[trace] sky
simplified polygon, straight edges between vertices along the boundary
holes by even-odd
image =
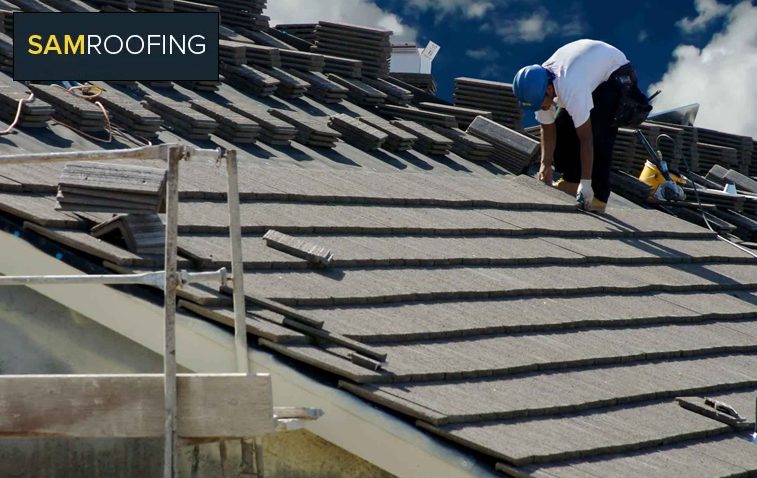
[[[638,0],[623,3],[604,0],[269,0],[267,13],[271,18],[271,24],[315,22],[319,20],[339,21],[388,29],[394,31],[393,42],[410,41],[424,47],[430,39],[441,46],[432,68],[440,97],[451,101],[454,77],[466,76],[510,83],[520,66],[544,62],[558,47],[580,38],[590,38],[608,42],[623,51],[636,68],[642,91],[663,91],[654,102],[655,109],[660,110],[697,102],[701,105],[695,125],[757,138],[757,87],[750,83],[757,80],[757,6],[753,0]]]

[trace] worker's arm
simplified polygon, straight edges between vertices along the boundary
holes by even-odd
[[[581,172],[581,178],[578,189],[577,198],[583,207],[588,207],[591,203],[594,195],[592,185],[593,155],[593,135],[592,133],[591,118],[576,128],[576,132],[579,140],[580,148]]]
[[[549,185],[552,185],[553,173],[553,155],[555,150],[556,140],[556,127],[554,122],[550,124],[541,124],[541,165],[538,178]]]
[[[581,179],[592,179],[593,159],[593,140],[591,120],[589,117],[586,122],[576,128],[576,132],[579,140],[580,146],[581,174]]]

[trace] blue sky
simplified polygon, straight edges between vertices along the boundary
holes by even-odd
[[[451,100],[454,77],[466,76],[510,82],[517,69],[523,65],[542,62],[563,44],[579,38],[592,38],[606,41],[621,49],[636,67],[642,90],[652,85],[663,89],[657,108],[663,108],[697,101],[702,104],[698,123],[703,126],[757,137],[757,91],[750,82],[757,77],[757,8],[752,0],[637,0],[629,3],[597,0],[318,0],[269,0],[269,13],[273,22],[308,22],[320,19],[341,21],[393,29],[397,40],[413,40],[422,46],[430,39],[442,47],[433,64],[433,73],[438,85],[438,95]]]

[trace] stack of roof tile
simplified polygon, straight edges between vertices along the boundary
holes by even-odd
[[[211,80],[207,81],[201,80],[196,81],[177,81],[176,83],[181,86],[194,91],[209,92],[214,92],[218,90],[220,85],[220,81],[213,81]]]
[[[623,171],[612,170],[610,184],[613,192],[622,196],[638,204],[645,204],[652,190],[649,185],[639,180],[637,177]]]
[[[13,74],[13,38],[5,33],[0,33],[0,71],[1,71]]]
[[[386,99],[387,95],[364,82],[356,79],[346,78],[341,77],[335,74],[329,74],[328,78],[332,81],[348,89],[348,96],[352,102],[365,106],[375,106],[383,103]]]
[[[319,72],[299,71],[291,70],[292,74],[309,83],[310,87],[308,88],[307,95],[319,101],[326,103],[339,103],[348,97],[349,89],[330,80],[323,74]]]
[[[145,108],[140,102],[121,92],[110,88],[104,88],[97,100],[104,105],[108,112],[111,121],[120,126],[135,134],[149,138],[157,136],[161,126],[162,120],[159,115]]]
[[[466,108],[455,106],[450,106],[442,104],[429,102],[422,102],[418,105],[421,109],[454,116],[457,120],[458,124],[460,128],[467,128],[470,123],[474,120],[476,116],[482,116],[488,119],[493,119],[493,114],[488,111]]]
[[[181,13],[187,13],[220,12],[219,7],[214,5],[210,5],[206,3],[201,3],[201,0],[197,2],[193,1],[185,0],[173,0],[174,7],[174,12]]]
[[[43,0],[46,4],[62,12],[83,13],[94,13],[99,11],[99,10],[85,3],[81,0]]]
[[[0,9],[0,32],[12,37],[13,35],[13,14],[14,10],[6,9]]]
[[[46,13],[53,13],[59,11],[55,8],[53,8],[37,0],[12,0],[21,10],[25,12]]]
[[[340,114],[331,116],[329,124],[330,127],[340,132],[344,141],[354,146],[367,151],[371,151],[380,148],[388,138],[387,134],[357,118],[352,117],[345,114]]]
[[[136,0],[88,0],[89,2],[103,10],[110,8],[114,10],[119,10],[123,11],[134,10],[136,9]]]
[[[383,148],[390,151],[406,151],[411,149],[418,138],[409,132],[394,125],[388,121],[377,116],[373,117],[368,117],[362,116],[360,120],[370,126],[375,128],[383,133],[387,134],[387,139],[384,141]]]
[[[465,131],[494,145],[495,149],[490,159],[500,164],[513,173],[518,174],[526,168],[536,157],[540,148],[540,142],[522,133],[501,125],[483,117],[478,116]]]
[[[704,128],[698,128],[698,142],[734,149],[736,156],[736,163],[732,166],[742,173],[748,173],[750,169],[753,151],[753,140],[751,137],[726,133]],[[700,164],[700,172],[703,173],[709,170],[712,164]]]
[[[389,66],[392,49],[390,39],[392,32],[390,31],[344,24],[320,21],[316,28],[316,42],[313,50],[318,53],[354,59],[362,61],[362,75],[381,78],[389,75]]]
[[[248,118],[256,122],[261,128],[259,139],[264,143],[277,146],[287,146],[297,135],[297,129],[293,125],[274,116],[269,113],[268,108],[262,105],[247,103],[243,106],[231,103],[225,106],[232,111]]]
[[[55,110],[55,119],[63,122],[75,128],[85,132],[92,132],[99,131],[105,128],[105,117],[102,110],[94,104],[88,101],[68,92],[62,88],[50,85],[46,85],[30,84],[29,87],[35,95],[37,97],[53,106]]]
[[[310,86],[310,83],[279,68],[260,68],[261,71],[276,79],[280,82],[276,90],[276,95],[282,98],[294,99],[303,96],[308,90]]]
[[[206,140],[210,140],[210,135],[215,131],[218,125],[213,119],[193,109],[188,103],[176,101],[159,95],[149,95],[144,97],[144,103],[146,108],[160,115],[164,122],[174,131],[178,134],[189,139]]]
[[[336,74],[346,78],[360,79],[362,75],[362,62],[359,60],[344,58],[328,55],[322,55],[324,59],[324,63],[323,72]]]
[[[696,145],[696,172],[706,172],[714,165],[721,165],[730,168],[740,169],[738,161],[739,157],[738,150],[730,147],[704,143],[699,141]]]
[[[136,10],[144,12],[173,12],[174,7],[173,0],[136,0]]]
[[[148,255],[160,256],[164,254],[165,248],[165,227],[158,214],[120,214],[93,227],[90,232],[92,236],[106,240],[115,236],[124,244],[128,250],[141,256]]]
[[[293,50],[281,49],[279,52],[282,67],[302,71],[321,72],[323,69],[325,64],[325,60],[323,56],[317,54]]]
[[[281,82],[269,74],[249,65],[237,65],[221,64],[221,70],[228,83],[242,91],[248,92],[258,96],[264,97],[269,96],[276,92]]]
[[[60,209],[71,211],[85,211],[94,212],[147,214],[160,212],[164,199],[166,169],[126,165],[114,163],[80,162],[67,163],[59,180],[57,200]]]
[[[173,82],[165,80],[142,80],[139,82],[151,88],[158,89],[172,89],[174,85],[173,86]]]
[[[211,101],[197,99],[191,101],[191,107],[200,112],[215,120],[218,124],[215,134],[233,143],[253,143],[259,135],[261,128],[256,122],[248,118]]]
[[[282,40],[270,34],[265,31],[256,31],[240,28],[236,30],[243,35],[238,38],[232,37],[226,38],[229,39],[253,43],[265,46],[277,48],[281,50],[289,50],[296,51],[296,48]]]
[[[317,117],[304,113],[278,109],[269,109],[270,114],[296,127],[297,131],[296,141],[307,146],[325,148],[333,148],[341,137],[340,133],[328,127],[327,121],[328,117]]]
[[[393,105],[381,105],[378,110],[383,114],[397,118],[405,119],[422,123],[437,125],[452,128],[458,128],[456,117],[446,114],[427,111],[412,107],[408,107]]]
[[[512,89],[512,84],[463,77],[455,78],[454,101],[456,106],[478,109],[492,112],[494,121],[514,129],[522,129],[522,111],[519,107]]]
[[[406,89],[391,83],[383,79],[377,79],[365,78],[364,81],[371,86],[387,95],[386,103],[403,106],[410,104],[409,103],[413,100],[414,96],[412,92]]]
[[[232,65],[243,65],[247,63],[247,44],[229,40],[219,39],[219,61]]]
[[[453,141],[445,137],[426,127],[412,121],[400,120],[392,121],[393,125],[408,132],[417,137],[413,147],[417,150],[425,154],[432,155],[447,155],[450,151],[453,145]]]
[[[232,28],[237,27],[248,29],[256,31],[268,28],[268,18],[262,14],[266,6],[266,0],[201,0],[201,3],[207,4],[219,7],[221,14],[221,23]]]
[[[316,33],[315,35],[316,24],[312,23],[307,24],[278,24],[275,28],[286,33],[302,39],[312,44],[316,42]]]
[[[28,88],[19,83],[13,82],[10,78],[0,74],[0,120],[9,124],[14,121],[18,110],[19,100],[29,98]],[[55,109],[52,106],[41,99],[36,98],[31,102],[25,102],[22,107],[18,123],[19,127],[45,127],[47,122],[51,119]]]
[[[396,78],[419,89],[431,94],[435,95],[437,91],[437,84],[432,75],[431,74],[413,73],[402,73],[392,72],[392,77]]]
[[[278,48],[262,45],[245,44],[246,48],[247,62],[248,64],[268,68],[279,67],[283,64],[281,62],[280,49]]]
[[[431,128],[441,135],[454,141],[452,148],[452,152],[470,161],[485,161],[490,158],[494,150],[494,146],[486,141],[465,132],[457,128],[449,128],[435,125]]]

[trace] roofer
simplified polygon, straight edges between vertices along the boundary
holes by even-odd
[[[541,126],[541,161],[539,179],[552,186],[553,168],[563,176],[554,186],[576,196],[580,206],[591,211],[604,211],[610,194],[609,181],[613,147],[617,132],[619,109],[622,97],[628,96],[628,90],[648,106],[648,99],[638,90],[635,72],[623,52],[605,42],[583,39],[566,44],[560,48],[542,65],[532,65],[521,68],[514,77],[513,90],[522,109],[534,112]],[[621,121],[622,126],[629,121]]]

